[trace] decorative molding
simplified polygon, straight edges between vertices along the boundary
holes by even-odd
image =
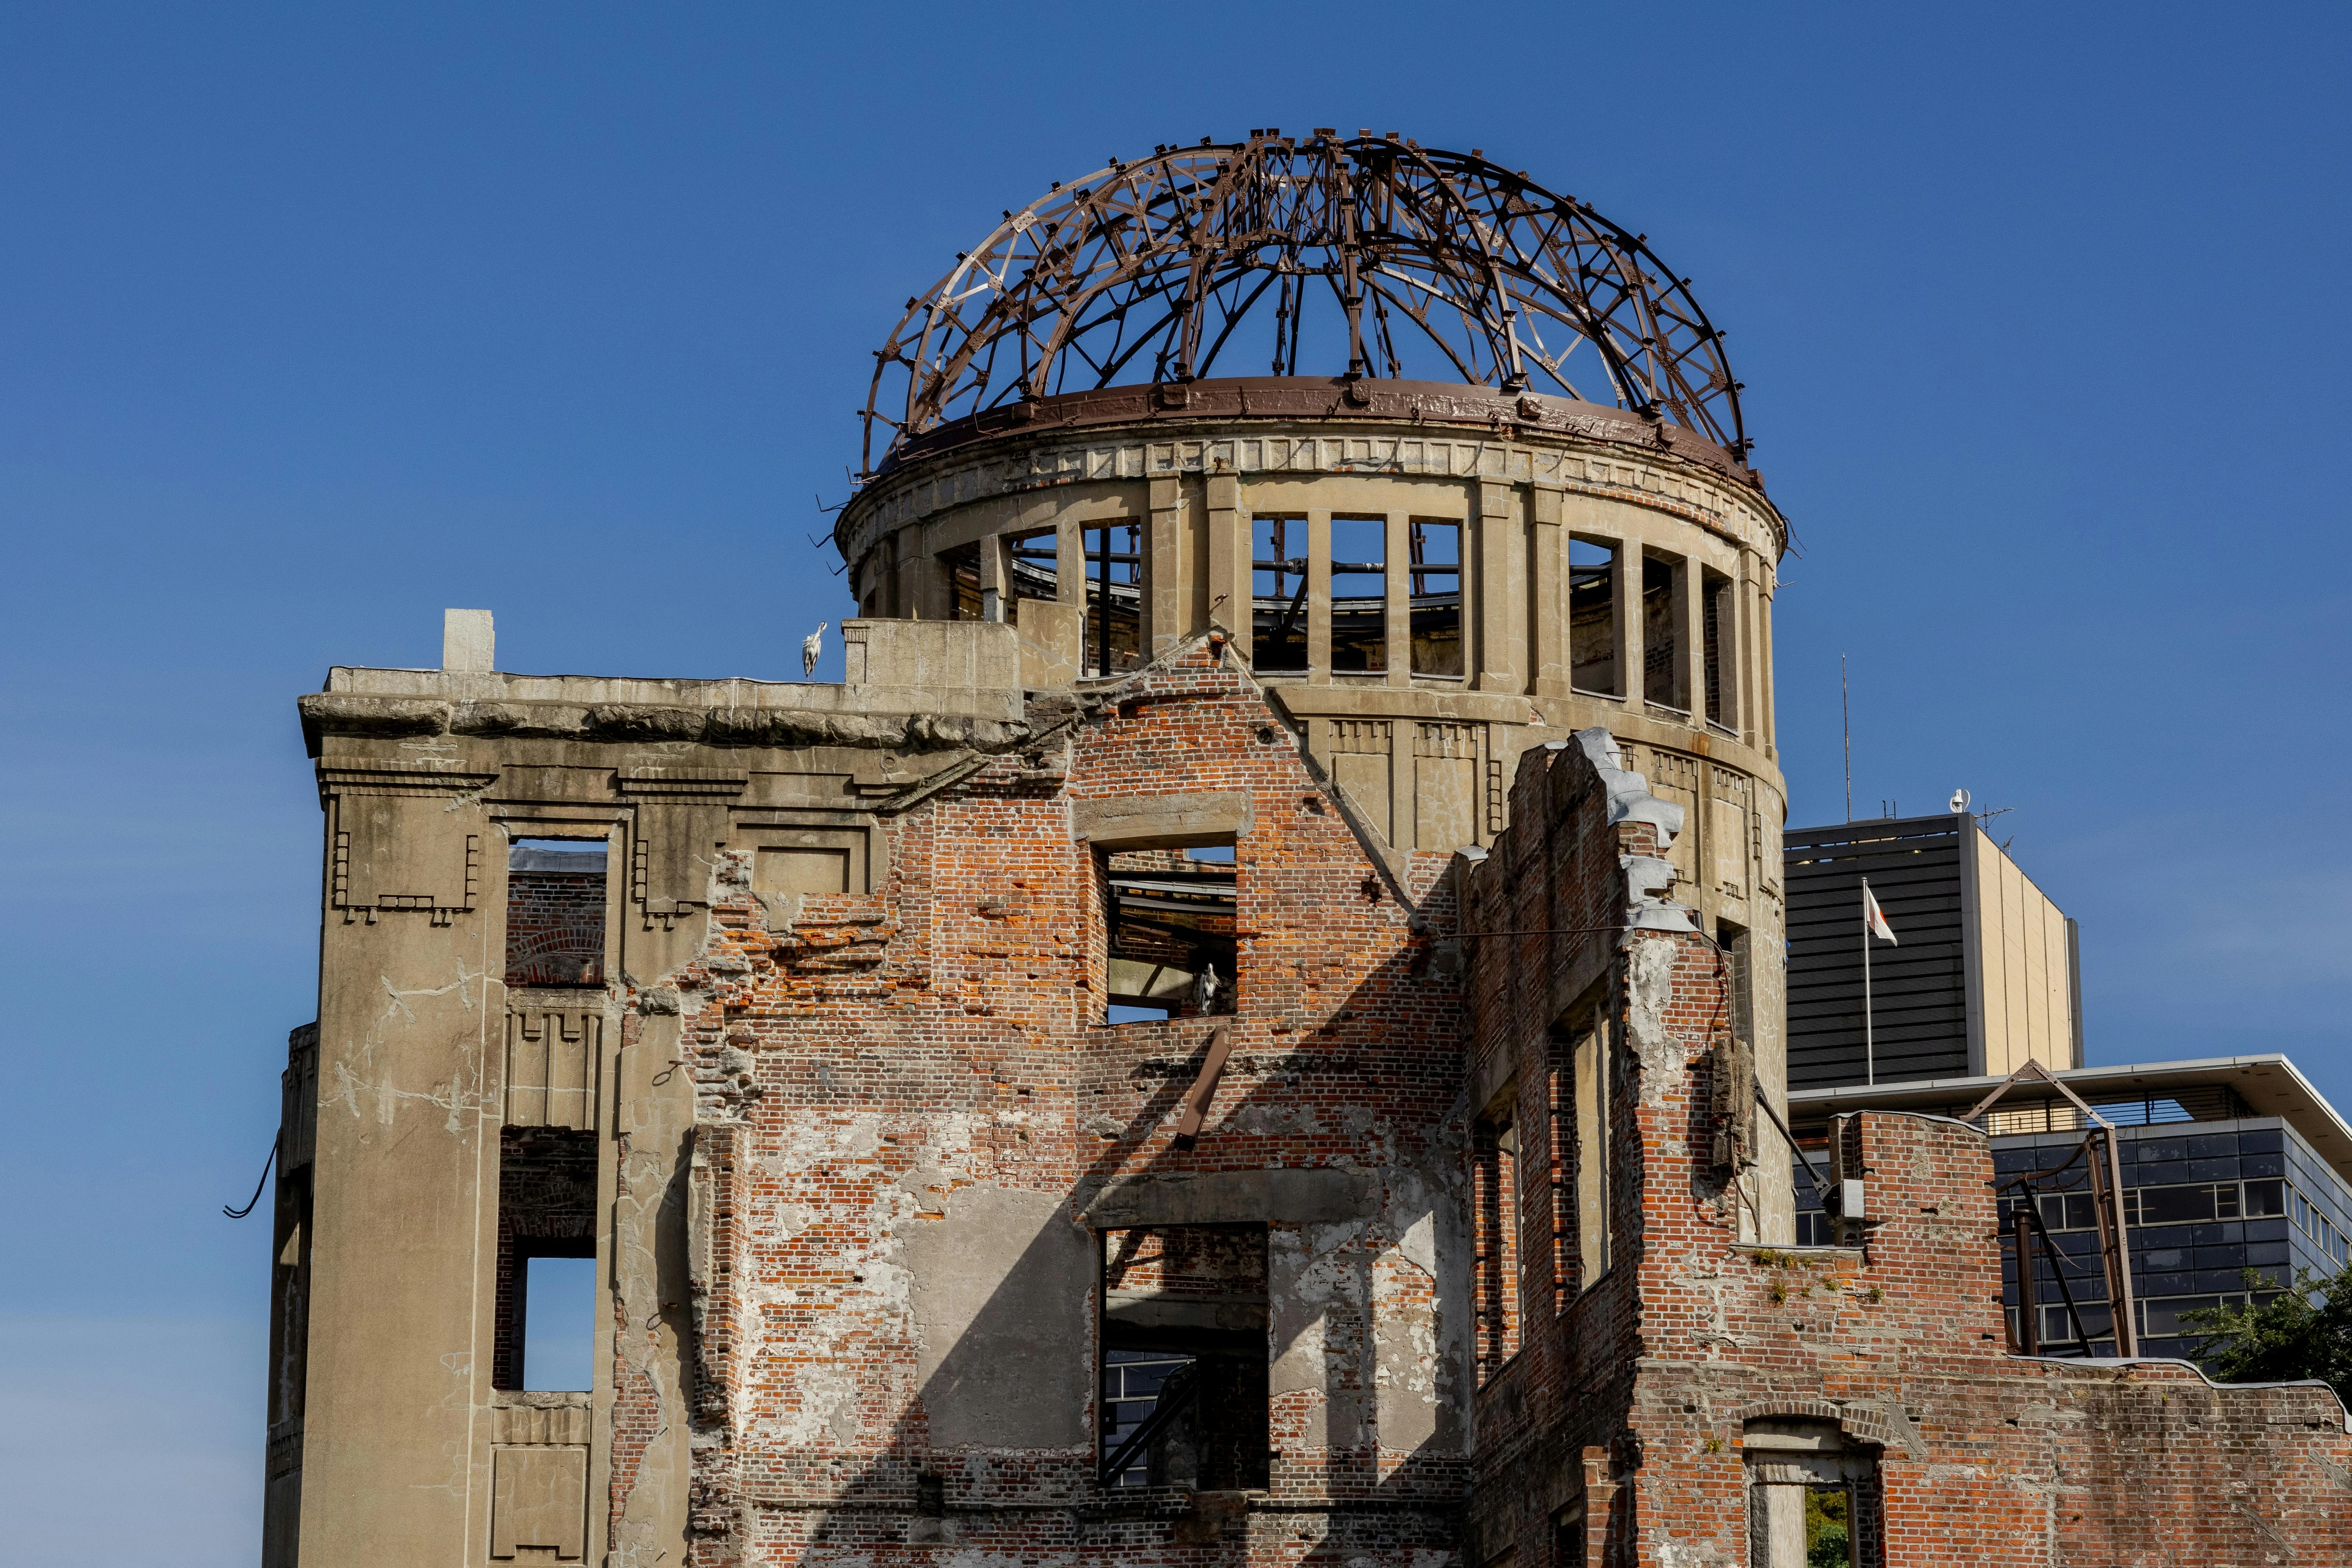
[[[601,993],[593,1008],[551,1006],[545,994],[523,991],[509,995],[504,1110],[504,1125],[520,1127],[557,1127],[592,1131],[597,1124],[599,1113],[603,1016]]]
[[[331,907],[341,911],[344,924],[351,924],[363,917],[366,924],[375,924],[380,911],[419,911],[430,913],[432,926],[450,926],[457,913],[473,913],[478,905],[481,858],[481,835],[467,835],[462,878],[462,901],[452,901],[437,892],[377,892],[372,900],[353,900],[351,895],[352,832],[339,828],[333,835],[331,867]]]
[[[333,795],[425,797],[471,793],[486,787],[498,778],[498,771],[477,772],[461,769],[455,759],[383,759],[352,756],[321,756],[315,766],[321,802]]]
[[[626,796],[709,799],[732,798],[742,794],[749,784],[749,770],[700,767],[637,766],[616,774],[616,785]]]

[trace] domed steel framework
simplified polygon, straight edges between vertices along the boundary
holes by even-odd
[[[1416,374],[1611,405],[1675,423],[1746,461],[1749,446],[1718,331],[1641,237],[1482,156],[1430,150],[1395,135],[1343,140],[1326,129],[1300,141],[1266,130],[1243,142],[1162,148],[1135,163],[1116,163],[1013,213],[929,293],[915,300],[881,351],[865,415],[866,470],[884,469],[904,444],[956,419],[1066,392],[1205,378],[1256,344],[1276,376],[1297,376],[1310,309],[1343,325],[1349,378]]]

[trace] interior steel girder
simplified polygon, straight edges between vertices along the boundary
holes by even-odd
[[[1688,289],[1635,233],[1481,156],[1424,149],[1410,140],[1318,133],[1301,141],[1264,131],[1243,142],[1162,148],[1142,161],[1113,163],[1013,213],[927,294],[915,298],[881,351],[865,413],[865,468],[878,472],[904,443],[950,420],[1067,391],[1206,377],[1241,324],[1270,294],[1276,301],[1274,374],[1297,375],[1299,322],[1312,298],[1327,294],[1345,329],[1349,375],[1404,375],[1394,318],[1410,321],[1458,380],[1512,391],[1544,390],[1671,420],[1746,461],[1749,445],[1720,337]],[[1579,386],[1570,357],[1580,344],[1591,350]]]

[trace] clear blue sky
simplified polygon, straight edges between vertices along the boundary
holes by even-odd
[[[1364,125],[1487,152],[1647,234],[1728,331],[1762,469],[1801,540],[1779,605],[1779,694],[1797,822],[1840,816],[1837,657],[1853,656],[1856,804],[1927,809],[1965,784],[2084,931],[2088,1047],[2095,1062],[2285,1049],[2344,1103],[2352,877],[2345,509],[2347,13],[2339,7],[1238,6],[17,5],[0,23],[0,571],[10,1129],[0,1323],[0,1467],[13,1494],[8,1552],[25,1562],[152,1554],[196,1568],[252,1562],[258,1532],[266,1221],[227,1222],[269,1146],[286,1029],[312,1016],[319,817],[292,704],[331,664],[433,665],[444,605],[493,607],[507,668],[692,676],[796,674],[800,636],[847,605],[808,538],[844,493],[869,358],[903,302],[1008,208],[1115,154],[1258,126]]]

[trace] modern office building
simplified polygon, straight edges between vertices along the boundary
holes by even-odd
[[[1789,952],[1788,1071],[1791,1089],[2007,1074],[2032,1058],[2053,1069],[2083,1066],[2076,928],[1967,812],[1958,813],[1790,829],[1782,835]],[[1873,942],[1869,957],[1867,1022],[1861,885],[1866,879],[1897,941]]]

